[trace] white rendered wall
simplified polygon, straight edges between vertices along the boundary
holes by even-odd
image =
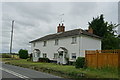
[[[80,37],[80,55],[81,57],[85,57],[85,50],[101,50],[101,40],[97,38],[87,36],[83,35]]]
[[[72,38],[73,36],[61,38],[60,37],[58,45],[55,45],[55,39],[49,40],[47,40],[47,42],[46,46],[43,46],[43,41],[39,41],[34,43],[36,44],[34,48],[33,46],[33,43],[31,44],[32,48],[31,46],[32,54],[34,49],[39,49],[41,53],[40,56],[43,57],[43,53],[47,53],[47,57],[51,60],[55,60],[53,59],[54,57],[54,53],[59,53],[57,52],[58,48],[63,47],[67,49],[68,51],[70,61],[72,61],[71,59],[71,55],[72,53],[76,53],[76,57],[80,57],[78,56],[84,57],[85,55],[85,50],[101,50],[101,40],[96,38],[83,35],[81,36],[77,36],[77,43],[75,44],[71,44],[72,42]]]
[[[79,37],[77,37],[77,43],[75,44],[71,44],[72,42],[72,36],[70,37],[60,38],[59,41],[58,45],[55,45],[55,39],[49,40],[47,40],[47,42],[46,46],[43,46],[43,41],[36,42],[35,44],[36,44],[34,48],[32,43],[31,47],[32,45],[32,53],[34,49],[39,49],[41,52],[41,58],[43,55],[43,53],[47,53],[47,57],[52,60],[53,60],[54,56],[54,53],[59,53],[57,52],[58,48],[63,47],[67,49],[68,50],[69,58],[70,59],[71,59],[71,55],[72,53],[76,53],[76,56],[79,56]]]

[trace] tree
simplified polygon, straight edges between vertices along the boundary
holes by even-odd
[[[93,19],[91,22],[88,22],[89,26],[93,28],[92,29],[95,31],[93,33],[101,37],[105,36],[103,35],[107,33],[107,27],[106,27],[108,23],[104,21],[104,19],[103,15],[100,15],[100,17],[94,18]]]
[[[119,49],[120,48],[119,43],[120,43],[120,39],[115,35],[116,31],[115,28],[119,26],[118,25],[110,23],[110,25],[108,22],[104,21],[104,17],[102,13],[99,18],[99,16],[96,18],[92,18],[94,19],[90,22],[88,22],[89,26],[92,27],[92,28],[94,32],[93,33],[101,37],[102,39],[102,49]]]
[[[19,57],[22,59],[27,59],[28,57],[28,50],[20,49],[18,53],[19,53]]]

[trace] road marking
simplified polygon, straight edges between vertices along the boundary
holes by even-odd
[[[15,72],[7,69],[3,68],[0,67],[0,69],[4,71],[14,75],[23,79],[28,80],[34,80],[32,79],[31,79],[28,77]]]

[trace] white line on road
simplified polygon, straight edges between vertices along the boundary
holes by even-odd
[[[0,67],[0,69],[9,73],[21,78],[27,80],[34,80],[32,79],[31,79],[28,77],[15,72],[7,69],[3,68]]]

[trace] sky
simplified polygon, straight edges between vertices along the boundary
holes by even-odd
[[[2,2],[2,35],[1,34],[0,36],[2,36],[2,50],[1,48],[0,53],[9,53],[10,40],[11,30],[11,24],[12,20],[15,20],[14,27],[13,41],[13,45],[12,52],[16,52],[16,53],[21,49],[27,49],[31,54],[31,44],[29,43],[30,41],[41,37],[49,34],[56,33],[57,31],[57,27],[61,20],[61,17],[64,21],[65,29],[66,31],[78,28],[87,29],[88,29],[88,22],[92,21],[93,17],[95,18],[101,14],[103,14],[105,18],[105,22],[106,21],[118,24],[118,3],[116,2]],[[59,16],[62,14],[64,14],[63,16]]]

